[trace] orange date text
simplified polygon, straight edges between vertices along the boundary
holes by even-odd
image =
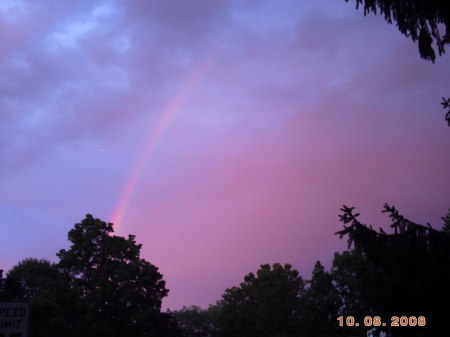
[[[382,320],[381,316],[365,316],[361,322],[357,321],[354,316],[340,316],[337,318],[339,326],[344,327],[342,326],[355,327],[361,326],[370,327],[384,327],[388,326],[392,327],[407,326],[426,326],[426,321],[425,316],[391,316],[389,321]]]

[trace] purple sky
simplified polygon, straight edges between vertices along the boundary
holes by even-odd
[[[377,15],[364,17],[352,1],[336,0],[308,1],[215,1],[209,0],[171,1],[15,1],[0,2],[0,267],[6,270],[25,257],[47,258],[56,262],[55,252],[68,247],[67,232],[88,213],[105,220],[121,220],[115,226],[120,235],[134,234],[143,245],[142,256],[160,268],[170,290],[163,307],[175,309],[187,304],[205,306],[218,300],[226,288],[240,283],[246,273],[256,270],[263,263],[291,263],[307,279],[316,259],[329,266],[333,253],[346,248],[346,242],[333,234],[342,227],[338,216],[341,205],[356,206],[362,221],[376,226],[388,226],[388,218],[380,213],[384,201],[393,204],[413,221],[439,226],[450,205],[450,133],[439,101],[450,94],[450,55],[439,58],[435,64],[420,59],[416,45]]]

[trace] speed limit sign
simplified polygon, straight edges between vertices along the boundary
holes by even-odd
[[[0,337],[27,337],[28,326],[29,322],[30,310],[30,302],[0,302]]]

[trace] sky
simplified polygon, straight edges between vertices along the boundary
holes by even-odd
[[[450,134],[440,102],[450,94],[450,59],[448,53],[433,63],[419,59],[418,46],[379,16],[365,15],[351,2],[327,0],[244,1],[240,0],[83,1],[53,0],[41,1],[0,1],[0,268],[7,270],[27,256],[57,261],[56,252],[69,246],[66,233],[88,213],[113,224],[117,235],[133,234],[142,245],[141,256],[159,268],[170,291],[162,308],[177,309],[185,305],[207,306],[218,301],[226,288],[240,284],[244,276],[266,263],[289,263],[308,279],[316,259],[329,268],[334,254],[347,248],[347,242],[334,234],[343,227],[338,218],[342,205],[355,206],[363,223],[389,229],[389,219],[381,211],[385,202],[395,206],[412,221],[440,228],[450,205]]]

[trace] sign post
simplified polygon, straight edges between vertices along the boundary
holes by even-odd
[[[0,302],[0,337],[28,337],[27,333],[30,313],[30,302]]]

